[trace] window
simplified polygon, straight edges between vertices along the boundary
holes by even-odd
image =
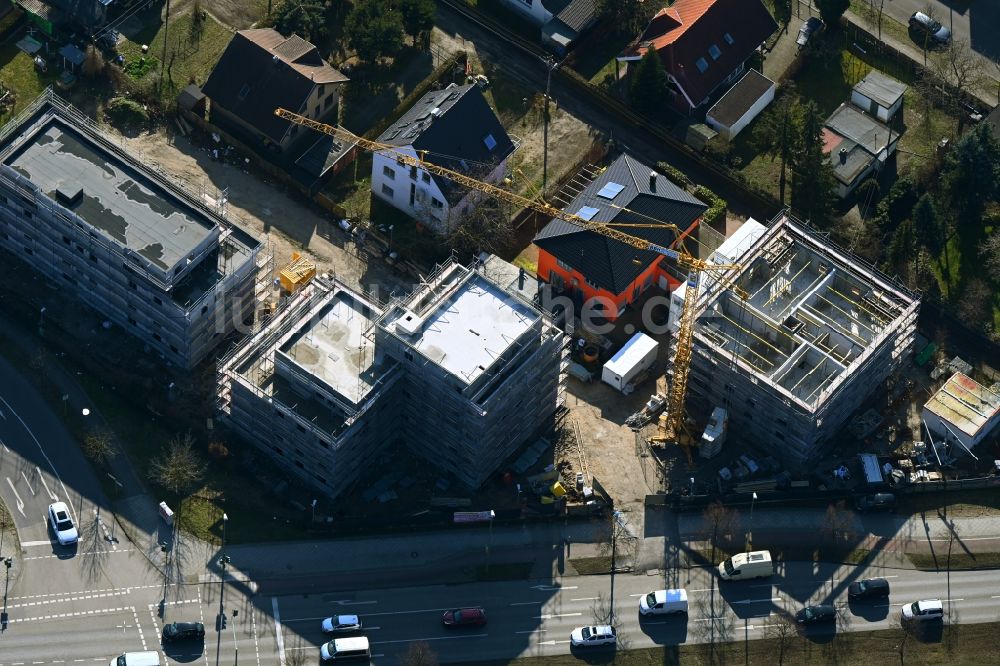
[[[727,32],[725,33],[724,34],[724,38],[726,42],[730,45],[733,45],[735,42],[734,38],[730,35],[731,34]]]
[[[162,341],[162,339],[160,335],[156,333],[153,333],[152,337],[156,340],[158,341]]]
[[[319,84],[318,87],[318,96],[322,96],[325,90],[325,84]]]
[[[418,177],[417,175],[418,171],[416,166],[411,166],[410,169],[410,178],[415,181],[416,181]]]
[[[395,171],[388,166],[383,166],[383,175],[391,180],[395,180]]]
[[[559,267],[567,271],[572,271],[574,270],[572,266],[565,262],[560,259],[557,259],[556,262]]]
[[[157,305],[162,305],[162,300],[158,297],[154,297],[153,300]]]
[[[426,172],[422,172],[421,175],[421,179],[424,183],[428,183],[428,185],[431,181],[431,179],[430,174]]]
[[[721,51],[716,44],[712,44],[708,49],[709,53],[713,60],[718,60],[721,56]]]
[[[62,239],[65,244],[69,245],[71,241],[70,241],[69,237],[65,236],[62,236]]]
[[[431,200],[432,206],[439,209],[443,208],[443,202],[439,200],[435,197],[432,197]]]
[[[394,193],[393,189],[386,184],[382,184],[381,189],[382,194],[391,198],[394,197]]]
[[[695,64],[700,72],[703,73],[708,69],[708,64],[706,60],[702,57],[697,60]]]

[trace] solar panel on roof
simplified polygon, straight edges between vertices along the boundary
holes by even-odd
[[[614,182],[609,182],[604,185],[598,193],[597,196],[610,200],[612,200],[624,190],[625,186]]]
[[[592,219],[599,211],[599,209],[594,207],[584,206],[576,213],[576,215],[588,221],[592,220]]]

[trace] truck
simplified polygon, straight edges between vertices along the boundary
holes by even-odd
[[[656,361],[659,343],[641,332],[637,332],[603,367],[601,380],[627,395],[631,392],[634,387],[633,383],[639,375],[650,368]]]

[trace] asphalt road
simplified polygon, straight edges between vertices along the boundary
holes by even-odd
[[[994,61],[1000,61],[1000,3],[988,0],[886,0],[885,11],[888,15],[906,25],[911,14],[917,11],[925,11],[929,5],[939,22],[951,29],[954,38],[968,43],[973,51]],[[993,71],[986,74],[996,77],[999,72]]]

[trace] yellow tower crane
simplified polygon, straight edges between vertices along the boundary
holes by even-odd
[[[608,224],[591,221],[553,206],[543,201],[532,200],[494,185],[468,176],[464,174],[426,161],[424,155],[414,156],[402,151],[396,146],[360,137],[342,128],[313,120],[282,108],[277,108],[274,115],[296,124],[356,145],[369,152],[388,152],[398,162],[443,177],[472,190],[478,191],[514,205],[528,208],[550,217],[560,219],[641,250],[653,251],[672,259],[687,272],[687,286],[677,336],[677,343],[673,366],[674,375],[669,387],[667,408],[659,421],[657,434],[649,441],[681,445],[684,449],[690,465],[692,461],[690,439],[684,437],[685,399],[692,349],[694,315],[699,292],[700,274],[706,271],[726,271],[740,268],[739,264],[714,264],[693,256],[681,244],[680,249],[666,247],[620,231]],[[669,223],[624,225],[616,226],[657,227],[672,229],[682,240],[682,231],[675,225]]]

